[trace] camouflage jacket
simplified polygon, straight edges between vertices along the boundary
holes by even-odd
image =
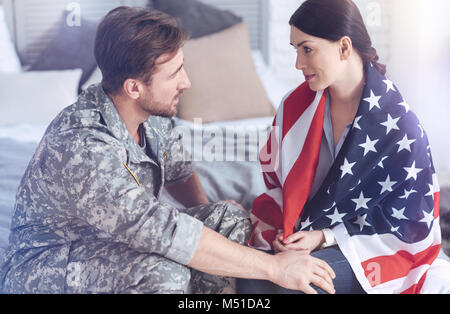
[[[158,254],[182,264],[188,264],[198,244],[203,223],[159,200],[164,184],[186,179],[194,173],[192,163],[184,156],[180,137],[172,136],[173,121],[168,118],[152,116],[143,124],[147,141],[156,158],[150,158],[132,138],[111,99],[105,94],[101,85],[93,85],[79,97],[77,102],[63,110],[51,123],[39,145],[24,175],[17,192],[15,210],[11,226],[10,244],[4,264],[0,266],[0,281],[5,291],[17,291],[18,286],[27,287],[25,291],[54,292],[62,287],[72,244],[89,246],[100,241],[115,242],[126,245],[137,252]]]

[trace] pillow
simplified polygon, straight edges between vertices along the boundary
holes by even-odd
[[[275,112],[273,107],[256,72],[251,54],[247,24],[241,23],[223,31],[210,35],[188,41],[183,48],[185,69],[192,83],[191,88],[185,91],[180,99],[178,116],[182,119],[191,121],[195,118],[202,118],[204,123],[216,121],[242,119],[269,116],[273,116]]]
[[[81,76],[81,69],[73,70],[33,72],[11,73],[0,73],[0,92],[1,106],[0,125],[12,125],[24,123],[37,124],[48,124],[65,107],[73,103],[77,99],[78,83]]]
[[[255,198],[267,190],[266,189],[258,159],[260,149],[265,145],[270,130],[271,122],[261,123],[255,120],[244,126],[235,124],[225,125],[193,125],[179,119],[175,119],[175,131],[181,135],[184,149],[190,152],[198,175],[209,201],[216,202],[223,200],[235,200],[244,206],[247,210],[251,209]]]
[[[83,73],[80,82],[79,86],[83,85],[95,69],[96,65],[94,54],[94,46],[97,24],[81,18],[81,22],[80,26],[71,26],[67,25],[66,17],[69,11],[65,11],[61,20],[59,21],[57,26],[59,30],[57,34],[49,43],[42,52],[31,65],[29,69],[31,71],[61,70],[72,69],[82,69]]]
[[[11,39],[5,19],[3,7],[0,4],[0,72],[21,72],[21,65],[17,54]]]
[[[237,16],[229,11],[219,9],[196,0],[149,0],[149,7],[164,12],[177,18],[183,27],[190,32],[192,38],[196,38],[211,34],[228,28],[242,22],[242,18]]]

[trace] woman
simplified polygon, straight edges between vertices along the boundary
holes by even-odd
[[[304,73],[306,82],[290,93],[282,102],[274,121],[274,131],[260,157],[268,191],[255,200],[252,215],[254,229],[250,246],[269,251],[302,250],[326,261],[336,273],[334,284],[337,293],[419,293],[426,284],[427,273],[440,251],[439,205],[439,189],[425,132],[394,84],[385,77],[386,67],[378,62],[378,55],[372,44],[358,8],[351,0],[306,0],[291,18],[291,44],[297,52],[296,68]],[[291,293],[268,282],[239,280],[238,293]],[[262,154],[266,150],[274,158],[266,160]]]

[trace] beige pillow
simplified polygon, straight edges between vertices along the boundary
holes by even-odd
[[[195,118],[202,118],[203,123],[269,116],[273,116],[275,112],[254,67],[249,41],[247,24],[241,23],[223,31],[188,41],[183,48],[185,68],[192,84],[191,88],[185,91],[180,100],[178,111],[178,116],[182,119],[191,121]]]

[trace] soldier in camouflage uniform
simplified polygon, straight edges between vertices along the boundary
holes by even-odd
[[[77,102],[63,110],[50,124],[27,169],[19,187],[11,228],[10,243],[4,263],[0,267],[0,290],[13,293],[219,293],[229,284],[228,276],[271,280],[283,286],[295,288],[293,283],[302,272],[300,260],[307,259],[290,251],[276,257],[239,245],[247,243],[250,230],[248,213],[236,204],[229,202],[209,203],[189,159],[184,153],[180,137],[174,135],[171,116],[175,115],[179,94],[191,85],[184,70],[181,46],[185,37],[175,21],[161,12],[121,7],[110,12],[100,24],[97,34],[95,55],[103,76],[102,83],[90,87],[80,95]],[[164,186],[180,201],[189,208],[183,212],[159,200]],[[292,277],[284,272],[292,268]]]

